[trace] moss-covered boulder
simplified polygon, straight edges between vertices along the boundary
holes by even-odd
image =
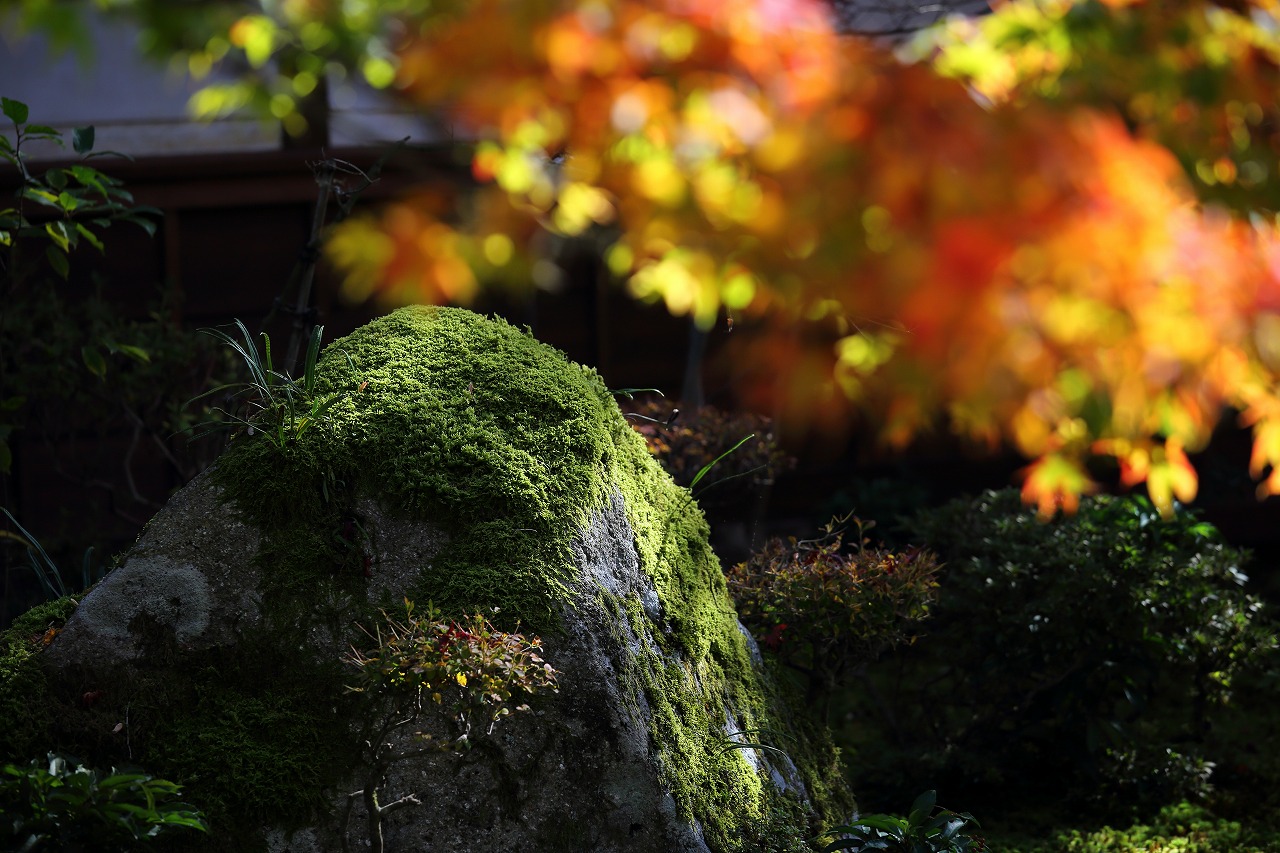
[[[209,813],[213,833],[201,844],[218,850],[363,850],[379,822],[387,850],[552,851],[798,850],[820,826],[846,818],[852,806],[827,734],[790,709],[739,626],[699,508],[653,461],[597,375],[507,324],[462,310],[414,307],[395,312],[328,346],[319,365],[318,393],[339,398],[318,420],[290,419],[283,450],[261,435],[240,435],[214,468],[180,492],[150,524],[127,560],[83,600],[64,625],[22,625],[30,638],[5,637],[0,648],[26,641],[18,674],[0,682],[0,747],[13,754],[59,748],[104,764],[132,763],[185,784],[189,799]],[[530,697],[530,708],[470,737],[467,750],[423,751],[419,734],[447,729],[428,696],[413,725],[399,726],[382,694],[346,690],[360,675],[342,656],[387,614],[404,613],[405,598],[454,618],[481,611],[500,629],[542,636],[544,657],[559,673],[558,691]],[[369,790],[396,807],[369,821]],[[15,702],[7,684],[43,693]],[[27,740],[5,743],[5,721]]]

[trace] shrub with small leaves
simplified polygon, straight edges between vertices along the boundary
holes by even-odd
[[[1071,803],[1102,815],[1134,805],[1154,805],[1204,793],[1214,755],[1206,750],[1207,738],[1243,667],[1276,646],[1260,601],[1244,591],[1243,553],[1225,545],[1216,531],[1185,510],[1166,520],[1145,498],[1096,497],[1082,501],[1077,514],[1045,522],[1011,489],[949,504],[916,516],[914,531],[947,560],[932,617],[913,646],[868,668],[868,688],[851,691],[846,742],[860,755],[855,769],[861,789],[882,797],[924,784],[946,785],[980,807]]]
[[[816,540],[772,539],[754,557],[727,570],[727,581],[742,621],[784,663],[807,677],[810,701],[823,708],[831,693],[849,671],[884,650],[909,638],[912,625],[924,618],[934,597],[939,564],[932,553],[918,549],[897,553],[873,547],[864,534],[872,525],[855,519],[859,543],[851,549],[845,547],[842,519],[833,519]]]
[[[406,599],[403,620],[387,616],[374,632],[362,629],[376,645],[364,652],[353,647],[343,661],[360,669],[362,682],[349,688],[356,691],[391,691],[410,696],[417,710],[425,699],[450,711],[458,736],[433,744],[442,751],[468,750],[473,726],[479,724],[488,735],[496,724],[511,713],[530,710],[523,698],[545,690],[557,692],[556,671],[540,657],[541,639],[497,630],[478,612],[459,621],[445,619],[431,603],[423,614],[416,614],[414,604]],[[420,734],[423,740],[432,741],[430,734]]]
[[[350,691],[377,695],[390,702],[371,723],[368,740],[370,771],[362,789],[349,795],[351,801],[363,798],[370,853],[381,853],[384,849],[382,822],[387,813],[422,803],[415,792],[383,800],[381,790],[392,764],[433,753],[463,753],[472,747],[472,728],[478,724],[490,735],[498,722],[512,713],[531,709],[522,699],[543,691],[557,692],[556,671],[540,657],[541,639],[496,630],[480,612],[459,620],[446,619],[430,602],[423,614],[415,613],[415,605],[407,599],[402,620],[383,613],[383,622],[372,631],[360,628],[373,643],[366,651],[353,647],[342,660],[360,671],[360,683],[348,687]],[[418,723],[424,711],[424,701],[449,710],[455,734],[441,739],[425,731],[413,732],[417,747],[397,745],[392,735],[397,730]],[[346,821],[352,816],[349,804]]]

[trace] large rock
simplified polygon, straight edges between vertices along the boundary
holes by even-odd
[[[623,851],[784,850],[851,807],[829,739],[789,712],[736,619],[698,507],[654,464],[597,376],[503,322],[452,309],[410,308],[392,313],[328,347],[320,365],[320,389],[342,397],[323,419],[305,425],[282,452],[260,436],[240,436],[213,469],[179,492],[150,524],[126,561],[88,595],[38,660],[49,686],[43,709],[52,744],[107,763],[131,762],[186,783],[189,797],[211,814],[215,848],[284,850],[366,850],[371,830],[359,791],[375,785],[384,804],[409,794],[420,802],[385,813],[382,827],[388,851]],[[386,698],[343,690],[357,675],[341,656],[385,610],[393,614],[405,597],[457,616],[483,609],[503,628],[541,635],[546,659],[560,672],[558,695],[542,694],[461,753],[430,753],[373,768],[374,756],[415,747],[417,732],[449,726],[425,710],[418,725],[388,727]],[[777,745],[787,754],[733,745],[748,739]]]

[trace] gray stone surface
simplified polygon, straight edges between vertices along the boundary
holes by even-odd
[[[141,650],[137,619],[148,618],[173,629],[178,642],[190,648],[234,644],[260,621],[258,570],[253,564],[260,542],[260,534],[227,509],[206,472],[182,490],[151,520],[124,566],[114,570],[84,598],[55,643],[46,652],[47,663],[54,668],[75,661],[91,661],[98,665],[137,658]]]

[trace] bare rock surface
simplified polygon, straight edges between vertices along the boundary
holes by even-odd
[[[97,664],[136,659],[141,652],[137,631],[129,629],[140,618],[150,618],[171,628],[180,644],[209,646],[233,643],[259,620],[259,603],[253,563],[260,537],[256,530],[228,512],[206,472],[172,498],[148,526],[125,565],[109,573],[109,582],[100,583],[83,601],[46,656],[50,667],[74,661],[91,661]]]

